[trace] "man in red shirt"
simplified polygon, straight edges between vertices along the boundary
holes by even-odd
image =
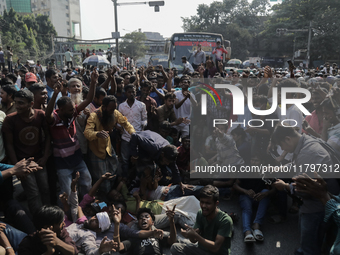
[[[221,46],[221,42],[219,41],[216,42],[216,47],[213,51],[212,54],[215,55],[216,59],[216,67],[217,67],[220,65],[218,64],[220,61],[223,62],[223,53],[227,54],[228,53],[225,49],[224,46]]]
[[[92,102],[94,98],[96,85],[98,77],[98,73],[95,68],[91,75],[91,85],[86,99],[82,101],[79,105],[75,105],[69,97],[61,97],[57,102],[58,110],[53,111],[56,99],[61,89],[61,83],[59,82],[55,85],[52,97],[48,104],[45,114],[47,123],[50,125],[50,131],[53,143],[53,153],[55,160],[55,164],[60,185],[61,193],[66,192],[68,195],[72,192],[70,187],[73,173],[80,172],[80,176],[79,183],[82,188],[81,193],[83,195],[87,193],[91,187],[92,178],[84,161],[76,133],[76,129],[75,122],[76,118],[84,108]]]

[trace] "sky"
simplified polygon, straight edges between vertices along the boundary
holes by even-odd
[[[215,0],[164,0],[165,5],[160,7],[160,12],[154,12],[154,7],[149,7],[149,4],[138,5],[117,6],[118,18],[118,30],[121,36],[134,31],[138,31],[139,27],[144,32],[158,32],[165,37],[169,37],[174,33],[179,32],[183,32],[182,25],[183,25],[181,17],[189,17],[195,15],[198,5],[203,3],[208,5]],[[111,32],[115,32],[114,17],[114,11],[113,2],[110,0],[80,0],[81,16],[81,22],[82,38],[86,40],[102,39],[111,37]],[[118,3],[137,2],[145,2],[142,0],[118,0]]]

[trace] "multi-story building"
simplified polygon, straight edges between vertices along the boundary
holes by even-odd
[[[0,15],[3,15],[3,11],[5,10],[9,11],[12,7],[17,13],[33,13],[36,17],[38,14],[50,16],[49,17],[57,32],[58,36],[69,37],[74,37],[77,39],[81,39],[81,27],[80,4],[80,0],[0,0]]]
[[[0,0],[0,15],[3,15],[4,10],[7,10],[7,4],[6,0]]]
[[[81,25],[80,8],[80,4],[79,0],[31,0],[32,6],[32,11],[36,16],[39,14],[48,15],[58,34],[58,36],[69,37],[74,37],[81,40]]]

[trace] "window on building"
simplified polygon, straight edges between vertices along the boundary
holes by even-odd
[[[78,36],[80,36],[80,23],[74,22],[72,22],[72,29],[73,35]]]
[[[70,29],[67,29],[67,34],[70,35],[71,35]]]
[[[66,5],[66,9],[69,9],[69,7],[70,6]]]
[[[32,1],[11,1],[7,0],[7,4],[8,8],[12,7],[17,13],[32,13],[31,2]]]
[[[66,13],[66,17],[69,17],[69,15],[70,14]]]
[[[69,27],[70,23],[70,22],[68,21],[66,22]]]

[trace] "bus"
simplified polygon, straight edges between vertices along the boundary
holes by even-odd
[[[216,46],[216,42],[219,40],[228,52],[228,54],[224,56],[224,64],[226,59],[230,59],[231,49],[230,45],[230,41],[224,40],[222,35],[213,33],[191,32],[185,33],[177,33],[173,34],[169,40],[167,40],[165,47],[165,52],[168,56],[168,62],[169,68],[177,67],[178,73],[181,73],[184,69],[181,58],[185,55],[190,64],[193,62],[194,51],[197,50],[198,43],[202,45],[202,49],[206,54],[206,56],[211,56],[215,63],[215,57],[212,52]]]

